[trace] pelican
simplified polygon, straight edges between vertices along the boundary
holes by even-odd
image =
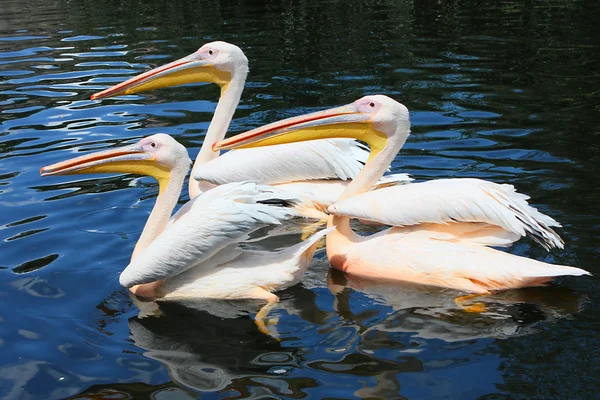
[[[258,299],[267,301],[267,305],[257,314],[256,321],[262,332],[268,331],[262,320],[279,298],[271,292],[284,289],[299,282],[311,260],[318,240],[326,234],[327,230],[320,231],[301,243],[278,252],[242,250],[239,245],[252,232],[267,225],[280,224],[294,215],[290,207],[298,200],[275,188],[250,182],[239,182],[222,185],[196,197],[187,203],[170,219],[171,214],[179,198],[183,184],[191,163],[186,148],[166,133],[144,138],[132,145],[85,155],[44,167],[40,171],[42,176],[57,175],[119,172],[150,176],[159,182],[159,195],[136,245],[130,262],[120,275],[119,283],[144,299],[183,300],[206,298],[229,299]]]
[[[327,208],[330,215],[328,224],[333,230],[326,238],[327,255],[332,267],[360,277],[409,282],[448,288],[483,296],[493,291],[532,286],[543,286],[558,275],[589,275],[584,269],[546,263],[502,252],[488,246],[508,246],[528,233],[546,248],[563,247],[563,241],[551,228],[560,224],[527,204],[527,196],[517,193],[512,185],[493,183],[478,179],[442,179],[370,191],[370,186],[381,177],[409,136],[410,130],[409,112],[405,106],[385,95],[365,96],[349,105],[284,120],[258,128],[217,143],[215,149],[245,148],[325,138],[352,138],[362,140],[370,146],[370,156],[364,167],[335,203]],[[349,223],[351,217],[379,222],[394,227],[367,237],[353,233]]]
[[[212,150],[213,144],[224,138],[242,94],[248,72],[248,61],[242,50],[233,44],[218,41],[205,44],[195,53],[165,65],[146,72],[92,95],[92,100],[142,92],[189,83],[202,82],[217,83],[221,89],[221,95],[209,127],[192,169],[193,180],[189,180],[189,195],[191,199],[215,185],[248,180],[258,180],[266,184],[277,186],[300,197],[303,203],[300,208],[305,216],[324,218],[323,210],[340,196],[350,179],[354,178],[368,157],[368,152],[353,139],[321,140],[272,148],[254,149],[230,152],[221,156]],[[404,174],[388,176],[376,185],[383,186],[406,183],[411,180]]]

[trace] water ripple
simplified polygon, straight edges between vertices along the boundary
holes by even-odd
[[[1,266],[0,301],[0,397],[15,398],[123,397],[342,398],[589,398],[598,393],[589,377],[598,373],[595,329],[598,325],[596,278],[562,280],[552,287],[503,293],[484,298],[485,313],[467,313],[454,304],[454,293],[361,281],[330,270],[321,251],[301,284],[280,293],[281,301],[272,313],[280,341],[258,332],[252,318],[258,306],[231,302],[189,309],[139,302],[118,285],[118,274],[126,265],[158,189],[153,179],[122,176],[40,178],[39,167],[92,151],[116,147],[154,133],[167,132],[185,144],[193,158],[201,144],[220,93],[214,85],[199,84],[103,100],[88,100],[91,94],[148,69],[189,54],[208,40],[227,40],[242,46],[250,61],[248,83],[230,130],[237,133],[278,119],[349,103],[365,94],[382,93],[396,98],[411,109],[412,135],[392,165],[393,172],[408,172],[419,180],[455,177],[476,177],[512,184],[530,195],[537,207],[563,222],[566,251],[547,253],[524,240],[508,251],[544,260],[588,268],[597,275],[598,190],[594,184],[598,167],[597,122],[598,44],[594,41],[596,13],[585,9],[580,1],[504,5],[476,3],[422,5],[402,2],[371,2],[343,8],[337,2],[293,2],[287,5],[205,4],[191,1],[130,3],[24,2],[4,1],[0,46],[0,215]]]

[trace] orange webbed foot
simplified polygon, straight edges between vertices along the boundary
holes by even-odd
[[[481,302],[477,302],[472,304],[465,304],[473,299],[488,295],[486,294],[468,294],[470,295],[459,296],[454,299],[454,303],[466,312],[473,313],[482,313],[486,311],[485,303]]]

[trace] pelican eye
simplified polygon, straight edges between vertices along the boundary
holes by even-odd
[[[155,142],[151,142],[150,145],[151,147],[155,148],[156,147],[156,143]]]
[[[213,50],[208,50],[208,54],[211,55],[213,55]]]
[[[375,103],[374,102],[370,102],[369,105],[370,107],[374,108],[375,107]]]

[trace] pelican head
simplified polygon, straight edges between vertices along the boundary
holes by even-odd
[[[227,42],[215,41],[204,45],[194,53],[185,57],[136,76],[126,81],[94,94],[90,96],[92,100],[128,94],[134,94],[156,89],[192,83],[205,82],[219,84],[222,92],[226,90],[232,79],[245,79],[248,72],[248,60],[240,48]]]
[[[387,142],[391,140],[404,143],[410,130],[409,110],[403,105],[385,95],[370,95],[362,98],[348,105],[295,117],[272,123],[218,142],[213,145],[213,151],[232,149],[257,147],[327,138],[353,138],[367,143],[371,149],[371,158],[387,146]]]
[[[40,172],[41,176],[101,173],[129,173],[154,177],[159,183],[161,192],[169,180],[171,171],[180,168],[185,168],[184,176],[191,163],[186,148],[170,136],[166,134],[156,134],[142,139],[134,144],[114,149],[101,151],[74,158],[41,168]]]

